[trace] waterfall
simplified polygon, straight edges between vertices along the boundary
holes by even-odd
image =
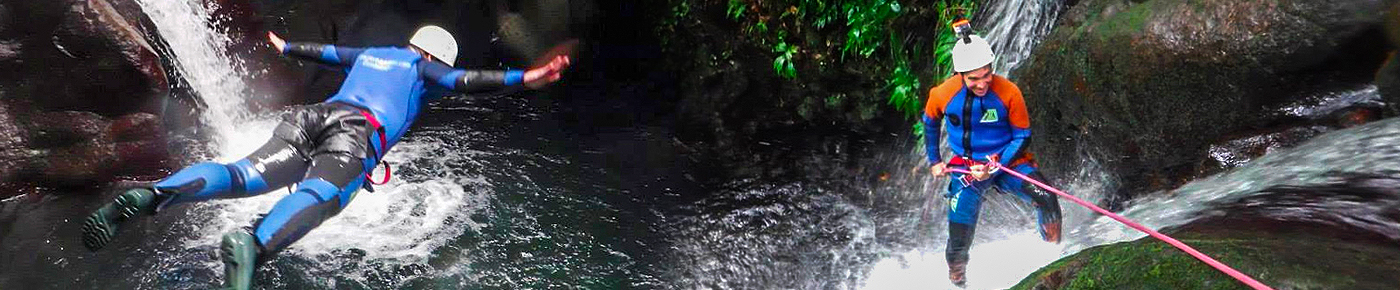
[[[1023,62],[1030,54],[1041,38],[1048,34],[1054,26],[1061,9],[1062,1],[1052,0],[992,0],[982,5],[974,19],[992,46],[997,58],[993,67],[996,74],[1007,75]]]
[[[250,131],[245,122],[252,116],[244,102],[253,92],[244,81],[244,77],[249,75],[241,60],[232,58],[228,48],[233,41],[211,16],[210,12],[217,9],[215,2],[172,0],[137,0],[143,11],[149,17],[168,46],[175,68],[205,106],[201,118],[205,127],[211,130],[210,135],[212,143],[208,147],[214,155],[226,160],[237,158],[255,148],[246,145],[250,143],[259,144],[266,138],[249,141],[236,135],[240,132]]]

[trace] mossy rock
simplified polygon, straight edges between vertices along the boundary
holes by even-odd
[[[1274,113],[1275,108],[1295,100],[1322,93],[1353,89],[1372,82],[1375,71],[1386,57],[1379,1],[1296,1],[1290,0],[1244,1],[1212,0],[1166,1],[1085,0],[1075,5],[1062,16],[1058,25],[1033,52],[1028,62],[1012,74],[1025,93],[1032,120],[1034,149],[1049,174],[1076,172],[1084,155],[1095,157],[1123,183],[1115,191],[1123,195],[1173,187],[1190,180],[1206,157],[1209,145],[1222,137],[1287,122],[1289,117]]]
[[[1231,232],[1186,232],[1174,234],[1180,241],[1276,289],[1390,289],[1394,287],[1393,273],[1400,273],[1400,251],[1390,246],[1344,240],[1320,234],[1296,233],[1285,235],[1270,232],[1240,230]],[[1011,289],[1249,289],[1246,285],[1165,243],[1151,238],[1144,238],[1135,241],[1096,246],[1059,260],[1033,273]]]

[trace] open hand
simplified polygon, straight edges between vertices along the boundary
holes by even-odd
[[[562,76],[561,74],[571,61],[567,55],[557,55],[545,65],[531,69],[525,72],[523,77],[523,81],[526,87],[533,89],[538,89],[548,84],[559,80]]]
[[[286,45],[286,41],[274,33],[270,31],[268,33],[268,38],[271,43],[278,53],[280,54],[284,51]]]

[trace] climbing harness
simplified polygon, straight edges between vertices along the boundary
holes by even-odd
[[[367,110],[361,110],[360,113],[367,119],[371,126],[378,134],[379,144],[378,149],[374,146],[371,138],[370,146],[373,156],[377,161],[376,165],[379,164],[383,164],[385,168],[384,180],[379,182],[374,181],[371,174],[372,170],[365,173],[365,179],[374,185],[382,185],[387,183],[392,177],[391,169],[390,165],[382,160],[383,156],[388,152],[380,152],[387,147],[387,139],[385,131],[381,123]]]

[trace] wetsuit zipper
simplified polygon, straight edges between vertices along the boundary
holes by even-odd
[[[964,92],[964,98],[963,127],[964,133],[962,137],[964,153],[963,154],[965,159],[972,160],[971,131],[971,127],[972,125],[970,116],[972,111],[972,96],[968,93]]]

